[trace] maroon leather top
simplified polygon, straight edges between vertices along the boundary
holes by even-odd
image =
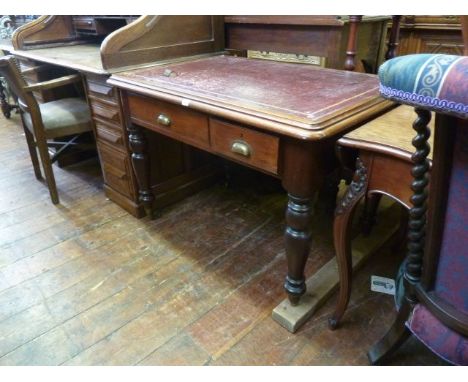
[[[320,68],[308,65],[284,63],[221,55],[206,58],[140,69],[114,74],[109,82],[114,85],[136,91],[136,86],[162,93],[176,95],[189,100],[194,100],[265,118],[280,118],[282,122],[294,125],[300,123],[300,127],[312,130],[324,128],[316,125],[333,118],[335,120],[342,114],[357,108],[364,109],[365,105],[374,103],[379,99],[378,80],[375,75]],[[173,72],[168,75],[168,70]]]

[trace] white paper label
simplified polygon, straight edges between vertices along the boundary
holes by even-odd
[[[190,104],[190,100],[184,99],[182,99],[181,102],[182,106],[184,106],[188,107]]]
[[[371,290],[375,292],[383,293],[391,295],[395,295],[395,282],[393,279],[377,276],[372,275],[371,278]]]

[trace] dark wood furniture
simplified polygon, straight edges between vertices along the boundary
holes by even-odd
[[[310,226],[313,222],[311,205],[315,192],[322,187],[325,177],[335,166],[333,145],[337,137],[360,122],[386,110],[389,104],[377,96],[377,78],[372,75],[332,70],[309,66],[248,59],[223,55],[114,74],[107,83],[119,89],[127,122],[128,138],[132,152],[132,161],[139,187],[140,200],[149,212],[154,207],[154,194],[149,184],[151,172],[150,158],[159,153],[145,140],[145,131],[150,130],[194,146],[206,151],[280,178],[289,195],[286,219],[285,241],[288,266],[285,288],[292,303],[297,304],[305,289],[304,267],[307,259],[311,242]]]
[[[356,161],[354,177],[343,198],[338,204],[335,212],[334,227],[334,244],[340,279],[339,295],[335,311],[329,321],[330,328],[334,329],[338,326],[347,307],[350,297],[352,280],[351,225],[356,208],[362,199],[366,198],[366,209],[362,219],[363,229],[366,234],[370,234],[376,210],[382,195],[388,196],[399,203],[408,211],[411,206],[410,198],[413,192],[411,188],[412,149],[411,140],[413,134],[411,127],[408,123],[414,116],[414,109],[408,106],[399,106],[343,136],[337,142],[337,151],[340,155],[343,166],[349,167],[351,161]],[[405,234],[407,214],[402,216],[401,233]],[[429,154],[429,160],[433,155]]]
[[[460,16],[442,16],[407,15],[401,16],[399,36],[399,42],[397,54],[400,56],[403,55],[419,53],[438,53],[459,55],[463,55],[464,46],[462,37],[460,32],[461,28]]]
[[[84,78],[84,92],[87,96],[95,125],[94,131],[102,165],[106,195],[135,216],[143,217],[144,211],[138,199],[136,179],[131,168],[128,141],[125,131],[122,104],[113,87],[105,83],[111,73],[166,61],[190,59],[199,54],[210,54],[223,51],[227,42],[229,48],[238,52],[233,30],[251,26],[252,18],[247,16],[240,22],[233,17],[193,16],[98,16],[88,15],[84,16],[43,16],[16,31],[13,41],[14,47],[12,52],[24,66],[44,66],[41,78],[29,80],[45,81],[52,72],[52,77],[80,72]],[[384,36],[388,17],[365,17],[359,25],[360,16],[353,17],[317,16],[301,18],[283,16],[269,19],[265,25],[277,29],[271,41],[263,40],[258,46],[254,42],[257,33],[248,32],[248,49],[272,49],[277,52],[286,52],[277,48],[285,45],[279,32],[284,28],[290,29],[287,35],[293,53],[318,56],[324,54],[326,66],[341,68],[348,57],[347,69],[353,69],[353,59],[357,51],[358,64],[364,59],[375,69],[382,56]],[[155,190],[159,190],[155,196],[161,207],[191,193],[213,181],[217,172],[217,161],[210,156],[191,146],[153,132],[148,132],[148,142],[159,146],[160,158],[153,157],[152,169],[156,169],[150,181]],[[48,98],[48,94],[40,94],[38,98]]]
[[[36,90],[52,89],[76,82],[81,82],[81,77],[77,75],[71,75],[44,82],[28,85],[18,67],[13,56],[0,57],[0,72],[7,80],[11,88],[18,98],[23,126],[35,174],[38,180],[42,178],[36,148],[39,152],[40,160],[44,171],[52,202],[55,204],[60,203],[52,168],[52,164],[66,148],[75,143],[75,139],[68,141],[51,159],[49,156],[47,139],[60,138],[84,133],[92,130],[91,118],[85,99],[73,98],[68,98],[61,100],[53,101],[39,105],[32,93]]]
[[[304,62],[328,68],[354,70],[362,72],[375,73],[378,67],[384,58],[386,30],[389,16],[250,16],[225,16],[226,34],[226,48],[238,51],[249,57],[277,60],[285,62]]]
[[[223,49],[223,37],[222,18],[213,16],[114,16],[43,16],[17,30],[13,37],[14,48],[11,53],[24,63],[44,67],[43,74],[60,71],[80,72],[84,79],[84,89],[94,123],[94,131],[104,179],[104,190],[108,197],[132,214],[139,217],[143,216],[144,212],[138,199],[136,181],[131,166],[127,135],[125,133],[123,108],[115,88],[105,83],[111,73],[127,68],[150,65],[162,61],[183,59],[183,57],[219,51]],[[154,157],[153,167],[158,169],[153,176],[152,183],[157,189],[156,198],[160,207],[180,199],[207,185],[215,179],[216,167],[208,156],[185,144],[150,133],[148,139],[161,149],[161,157]]]

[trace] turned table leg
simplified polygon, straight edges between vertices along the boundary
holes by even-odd
[[[291,304],[298,305],[300,297],[306,292],[304,270],[310,249],[311,243],[311,224],[312,214],[311,199],[298,197],[288,193],[289,198],[286,213],[285,243],[288,266],[288,272],[284,286]]]
[[[330,172],[328,166],[332,161],[325,160],[324,146],[316,143],[309,143],[297,140],[284,140],[283,145],[283,164],[282,183],[288,194],[288,202],[286,212],[285,245],[288,269],[284,287],[291,305],[298,305],[301,296],[306,292],[304,269],[308,258],[312,240],[312,203],[315,199],[316,193],[324,185],[326,172]]]
[[[147,150],[147,142],[142,130],[139,126],[130,123],[127,128],[129,139],[129,143],[131,154],[132,163],[139,189],[139,200],[143,206],[147,216],[153,219],[153,214],[152,205],[154,200],[154,196],[150,187],[150,169]]]

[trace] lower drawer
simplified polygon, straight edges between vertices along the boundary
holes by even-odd
[[[105,182],[109,186],[120,193],[134,199],[135,191],[132,183],[131,172],[131,166],[126,154],[116,150],[102,143],[98,143],[98,147],[101,161],[101,165]]]

